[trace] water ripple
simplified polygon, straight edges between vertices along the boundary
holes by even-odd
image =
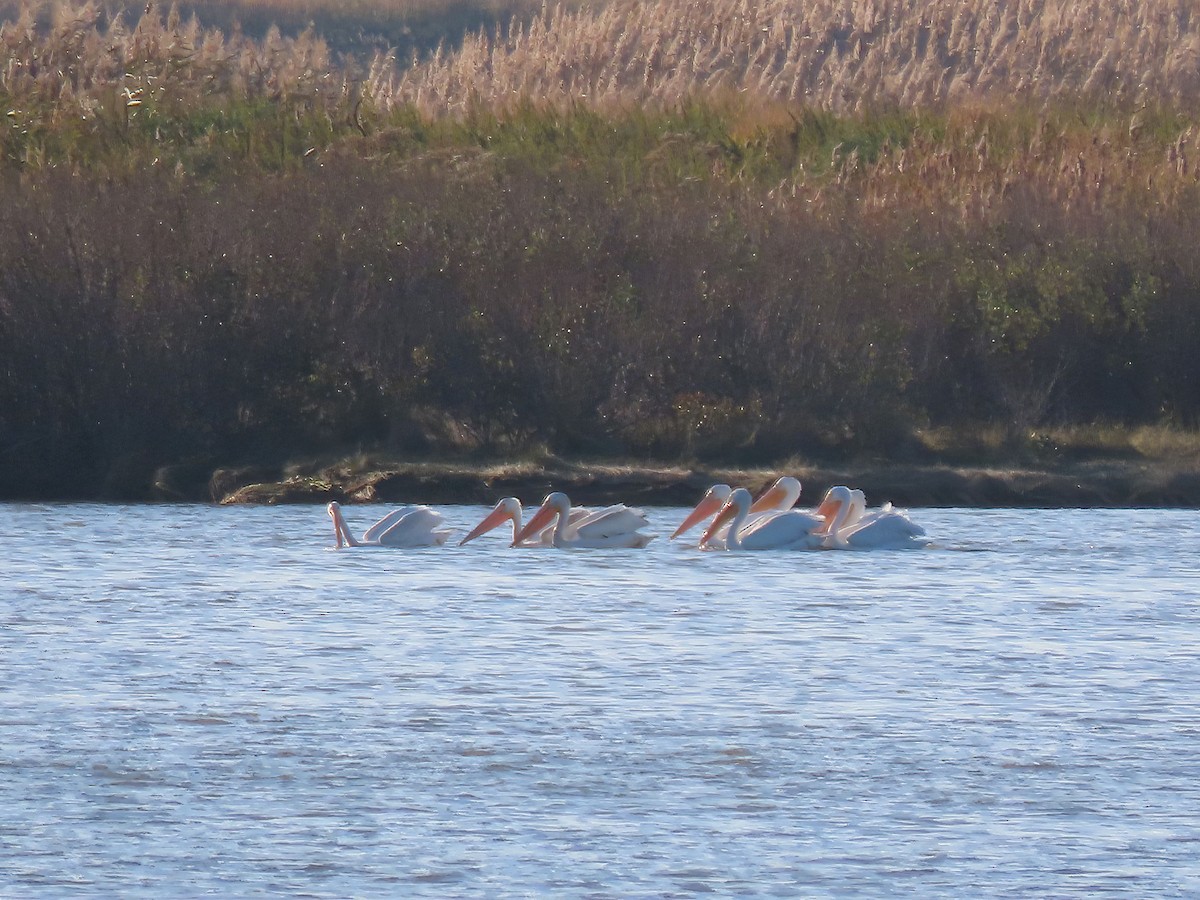
[[[1196,756],[1200,576],[1192,563],[1200,532],[1195,514],[1171,511],[914,510],[937,543],[922,553],[707,554],[664,540],[684,510],[651,510],[660,537],[643,553],[514,552],[492,534],[461,550],[329,552],[328,518],[317,508],[122,507],[12,504],[0,616],[5,683],[0,695],[0,894],[16,897],[70,894],[140,897],[279,893],[315,897],[675,896],[681,894],[808,896],[1190,896],[1200,892],[1195,860],[1200,771]],[[483,508],[447,509],[460,532],[483,516]],[[1129,540],[1152,528],[1159,541]]]

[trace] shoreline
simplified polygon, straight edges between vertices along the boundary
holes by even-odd
[[[352,504],[401,503],[490,505],[505,496],[516,496],[525,504],[538,503],[551,490],[565,491],[576,504],[591,505],[618,502],[647,506],[686,506],[695,503],[711,483],[724,482],[760,491],[782,473],[797,476],[804,486],[802,504],[813,504],[835,483],[862,488],[873,506],[888,501],[902,507],[1029,508],[1200,508],[1200,465],[1180,462],[1092,460],[1052,465],[977,465],[874,463],[839,466],[798,464],[763,468],[707,467],[570,462],[501,464],[399,463],[363,467],[344,463],[255,481],[252,470],[218,469],[208,481],[209,501],[221,505],[269,505],[338,502]],[[156,477],[158,499],[188,500]]]

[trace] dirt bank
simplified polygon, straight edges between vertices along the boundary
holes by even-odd
[[[488,504],[511,494],[526,503],[538,502],[551,490],[563,490],[577,503],[591,505],[617,501],[645,505],[691,505],[710,484],[721,481],[758,490],[783,473],[799,476],[804,485],[803,502],[815,503],[830,485],[846,484],[862,488],[873,505],[888,500],[904,507],[1200,507],[1200,466],[1102,460],[1047,467],[975,468],[940,465],[865,465],[841,467],[799,466],[785,470],[663,467],[561,462],[494,466],[426,463],[398,464],[364,468],[346,463],[259,480],[251,470],[218,469],[208,484],[212,500],[224,504],[318,503],[327,501],[450,504]]]

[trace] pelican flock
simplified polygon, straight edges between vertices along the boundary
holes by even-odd
[[[827,549],[907,549],[927,546],[924,528],[914,522],[905,514],[894,509],[891,503],[886,503],[876,511],[867,512],[865,496],[861,490],[852,490],[844,486],[835,486],[828,491],[822,505],[830,518],[822,546]]]
[[[802,487],[799,480],[790,476],[782,476],[748,507],[747,515],[750,521],[741,526],[748,528],[751,522],[791,510],[801,495]],[[730,499],[733,490],[728,484],[718,483],[710,487],[701,500],[671,536],[671,540],[676,539],[701,522],[718,514]],[[706,533],[706,538],[701,539],[700,546],[710,549],[727,549],[725,545],[729,526],[725,524]]]
[[[669,537],[673,541],[704,522],[708,522],[696,547],[716,551],[915,549],[929,546],[924,529],[889,503],[869,511],[863,491],[839,485],[829,489],[815,509],[796,509],[803,488],[795,477],[782,476],[756,499],[744,488],[714,483]],[[650,525],[644,510],[617,504],[595,510],[573,506],[564,492],[551,492],[527,520],[521,502],[515,497],[503,498],[459,543],[460,547],[507,523],[511,526],[510,548],[548,547],[562,549],[641,549],[647,546],[655,536],[642,530]],[[441,514],[427,506],[407,506],[387,514],[356,539],[346,523],[339,504],[331,501],[326,508],[334,524],[336,547],[380,547],[409,548],[443,546],[451,534]]]
[[[526,539],[555,522],[550,541],[555,548],[585,548],[600,549],[623,548],[644,548],[653,537],[638,530],[650,524],[643,511],[618,504],[588,514],[574,522],[570,521],[571,503],[563,492],[553,492],[547,496],[538,510],[513,539],[512,546],[517,546]]]
[[[505,497],[499,501],[490,513],[470,532],[460,542],[460,546],[510,521],[512,530],[512,546],[532,547],[553,545],[553,531],[548,520],[541,529],[519,538],[523,528],[523,506],[516,497]],[[571,507],[568,513],[568,524],[576,524],[582,519],[592,514],[590,510],[584,507]]]
[[[707,546],[723,527],[728,524],[725,534],[724,549],[733,551],[746,550],[819,549],[823,539],[817,532],[826,525],[826,520],[812,513],[791,509],[766,513],[749,519],[754,501],[749,491],[743,487],[732,490],[729,498],[705,531],[700,541],[700,547]]]

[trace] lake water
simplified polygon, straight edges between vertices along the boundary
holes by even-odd
[[[193,506],[3,505],[0,602],[0,895],[419,897],[919,896],[923,897],[1200,896],[1200,512],[1148,510],[1068,511],[912,510],[936,544],[926,551],[724,554],[666,542],[685,509],[649,509],[657,540],[645,551],[510,551],[499,530],[461,549],[332,551],[333,531],[322,507],[220,508]],[[462,534],[487,511],[481,507],[442,508]],[[384,510],[346,507],[356,534]]]

